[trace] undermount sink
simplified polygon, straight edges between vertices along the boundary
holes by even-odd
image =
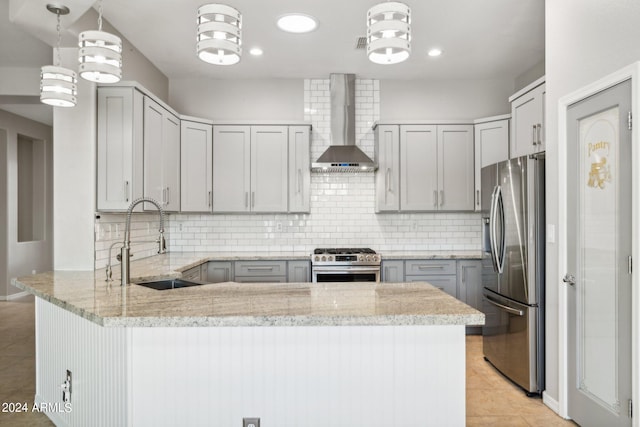
[[[164,279],[153,281],[137,283],[134,284],[157,290],[165,290],[196,286],[202,285],[202,283],[193,282],[181,279],[176,278],[174,279]]]

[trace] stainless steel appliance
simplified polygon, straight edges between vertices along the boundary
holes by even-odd
[[[317,248],[311,257],[312,269],[312,282],[380,282],[380,274],[381,256],[373,250],[369,248]]]
[[[486,318],[483,330],[483,349],[485,358],[506,376],[525,390],[528,395],[539,394],[544,388],[544,257],[545,229],[544,180],[545,158],[543,154],[532,156],[525,156],[481,168],[482,191],[483,255],[483,308]]]

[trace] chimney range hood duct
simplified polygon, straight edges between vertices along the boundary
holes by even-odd
[[[356,144],[355,137],[355,74],[330,74],[331,127],[331,146],[312,164],[311,171],[316,172],[366,172],[375,170],[377,166]]]

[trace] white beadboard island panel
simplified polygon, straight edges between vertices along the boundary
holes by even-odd
[[[294,427],[347,426],[351,427],[426,426],[463,426],[465,422],[465,370],[464,325],[443,326],[263,327],[165,328],[137,328],[133,330],[131,359],[132,385],[132,426],[164,426],[187,425],[228,426],[241,425],[242,417],[261,417],[261,426]]]
[[[35,401],[37,405],[48,405],[47,416],[58,426],[126,426],[128,418],[127,363],[128,339],[131,331],[124,328],[104,328],[40,298],[36,298],[36,392]],[[65,380],[67,369],[72,372],[72,389],[70,407],[65,409],[60,386]]]

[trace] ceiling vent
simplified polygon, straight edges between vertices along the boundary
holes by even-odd
[[[362,37],[358,37],[356,41],[356,49],[366,49],[367,45],[367,37],[365,36],[360,36]]]

